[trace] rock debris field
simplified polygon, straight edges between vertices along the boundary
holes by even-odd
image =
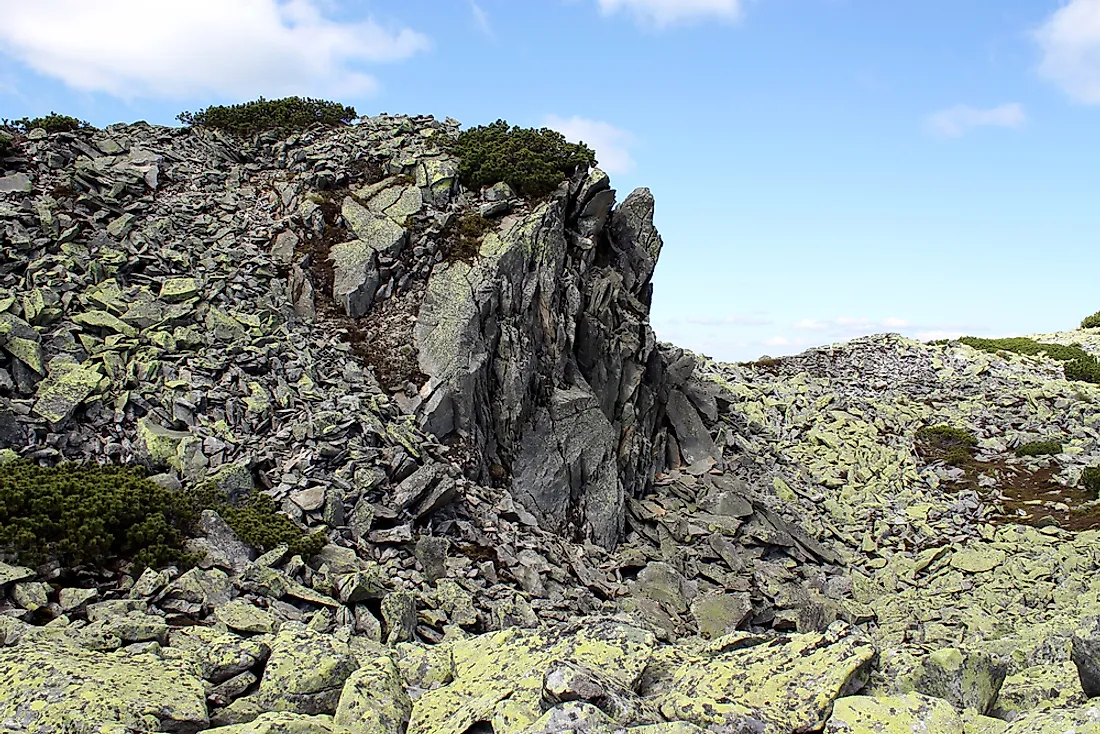
[[[907,732],[988,734],[1100,731],[1100,544],[1100,505],[1081,479],[1100,457],[1100,385],[1067,380],[1055,360],[878,334],[776,360],[725,365],[658,341],[648,323],[653,269],[664,244],[652,223],[654,200],[645,188],[620,199],[600,169],[580,171],[542,200],[518,198],[505,184],[466,191],[444,140],[458,134],[457,121],[382,115],[339,128],[239,140],[208,129],[123,125],[53,134],[34,129],[0,164],[0,462],[137,464],[171,492],[206,483],[232,499],[263,492],[304,531],[325,533],[321,552],[303,558],[282,545],[262,553],[241,541],[218,512],[206,510],[188,547],[198,563],[155,568],[31,566],[0,555],[0,732],[217,732],[221,734],[450,734]],[[968,431],[977,439],[968,462],[949,462],[921,445],[919,430],[943,424]],[[1100,354],[1100,328],[1035,336]],[[1059,453],[1017,457],[1017,446],[1057,438]],[[472,215],[487,221],[477,242],[463,241],[457,224]]]

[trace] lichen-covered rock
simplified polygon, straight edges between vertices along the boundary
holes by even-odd
[[[1066,734],[1070,732],[1074,734],[1100,734],[1100,706],[1089,704],[1075,709],[1063,709],[1026,714],[1017,718],[1004,730],[1003,734]]]
[[[42,734],[60,734],[74,730],[88,730],[113,724],[140,731],[165,731],[189,734],[206,728],[209,723],[203,683],[180,666],[150,654],[98,653],[44,640],[0,649],[0,720],[17,731],[30,731]]]
[[[341,734],[385,734],[403,731],[408,723],[412,709],[412,703],[405,689],[397,667],[388,655],[379,655],[366,662],[347,679],[340,696],[334,719],[337,731]]]
[[[311,629],[303,623],[290,621],[283,624],[271,644],[271,652],[257,693],[249,698],[265,710],[288,711],[306,714],[335,714],[345,682],[359,665],[348,646],[329,636]]]
[[[824,730],[828,734],[911,734],[916,731],[925,734],[964,734],[964,723],[958,712],[948,703],[940,699],[913,693],[895,697],[848,696],[836,700]]]
[[[267,660],[271,650],[271,641],[263,637],[243,638],[233,634],[220,632],[213,628],[200,626],[193,626],[173,631],[170,638],[171,649],[182,651],[195,662],[201,677],[214,683],[220,683],[240,673],[255,667]]]
[[[993,706],[1007,673],[1007,667],[1005,663],[982,651],[962,650],[955,648],[945,648],[928,655],[903,686],[926,695],[945,699],[958,708],[971,708],[982,714],[988,713]]]
[[[659,699],[660,710],[668,719],[681,719],[703,726],[755,726],[758,721],[766,734],[815,729],[827,720],[833,700],[860,690],[877,652],[866,638],[839,622],[823,634],[792,635],[765,643],[712,656],[693,656],[672,673],[667,684],[668,691]]]
[[[273,634],[278,628],[278,619],[270,613],[243,599],[236,599],[218,607],[214,611],[214,617],[228,627],[239,632]]]
[[[453,680],[447,685],[425,692],[414,701],[409,734],[462,734],[476,722],[490,722],[497,734],[518,734],[542,717],[541,703],[544,671],[554,661],[570,662],[596,671],[628,689],[633,688],[645,667],[655,642],[652,634],[612,619],[597,619],[581,622],[567,630],[530,631],[514,628],[452,643]]]
[[[610,734],[621,727],[616,726],[617,722],[598,707],[585,701],[574,700],[559,704],[549,709],[527,729],[523,730],[523,734],[568,734],[572,732],[584,732],[588,734]]]
[[[213,728],[208,730],[211,734],[332,734],[334,727],[332,717],[325,715],[316,716],[287,712],[269,712],[258,715],[252,722]]]

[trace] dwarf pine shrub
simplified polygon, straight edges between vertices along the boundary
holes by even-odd
[[[0,558],[7,554],[20,563],[35,565],[53,559],[68,567],[86,565],[104,567],[118,560],[131,560],[139,569],[176,563],[184,565],[194,561],[182,551],[185,539],[194,534],[196,521],[204,508],[217,511],[243,542],[262,552],[286,542],[292,552],[308,557],[318,552],[328,540],[323,532],[306,534],[265,495],[254,492],[235,506],[212,485],[180,492],[165,489],[145,477],[142,468],[66,463],[50,469],[22,460],[0,465]]]
[[[1084,469],[1079,480],[1079,485],[1091,493],[1093,499],[1100,498],[1100,466],[1092,466]]]
[[[942,424],[920,428],[916,433],[917,444],[924,454],[934,459],[940,459],[953,466],[962,466],[971,460],[973,453],[973,449],[978,443],[977,438],[968,430]]]
[[[186,126],[204,126],[243,136],[249,136],[255,133],[275,130],[288,133],[303,130],[317,123],[332,127],[349,124],[356,116],[355,108],[330,101],[296,96],[273,100],[262,98],[249,102],[227,106],[214,105],[193,113],[188,111],[181,112],[176,118]]]
[[[1083,329],[1092,328],[1100,328],[1100,311],[1083,319],[1079,327]]]
[[[568,143],[561,133],[547,128],[536,129],[511,126],[501,119],[489,125],[474,127],[460,133],[450,148],[460,160],[459,179],[467,188],[478,189],[504,181],[523,197],[538,197],[547,195],[580,167],[595,166],[596,160],[594,152],[584,143]]]
[[[261,552],[265,552],[283,543],[287,544],[290,552],[307,558],[319,552],[328,541],[324,531],[306,535],[288,516],[279,512],[276,502],[271,498],[259,492],[253,492],[236,504],[230,503],[224,495],[209,484],[193,491],[196,506],[216,511],[226,522],[242,542]]]
[[[1043,354],[1048,357],[1065,363],[1063,368],[1066,379],[1100,384],[1100,361],[1076,344],[1067,345],[1037,342],[1027,337],[1016,337],[997,339],[987,339],[972,337],[964,337],[957,340],[974,348],[993,353],[1004,351],[1033,356]]]
[[[25,134],[37,128],[43,128],[47,133],[68,132],[91,128],[90,123],[71,116],[61,114],[51,111],[47,116],[31,118],[26,117],[10,121],[6,119],[2,121],[3,126],[8,127]]]
[[[34,565],[53,558],[67,566],[90,565],[101,566],[116,558],[130,558],[140,566],[159,566],[180,560],[185,532],[192,527],[196,518],[196,508],[187,496],[163,488],[144,477],[140,470],[132,467],[64,464],[54,468],[45,468],[28,461],[16,461],[0,466],[0,551],[13,554],[18,562]]]
[[[1015,449],[1015,453],[1017,457],[1033,456],[1052,455],[1061,453],[1063,445],[1060,441],[1053,439],[1046,439],[1024,443]]]

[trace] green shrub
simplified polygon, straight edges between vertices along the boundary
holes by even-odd
[[[994,353],[1004,351],[1033,356],[1044,354],[1050,358],[1065,362],[1063,370],[1067,380],[1076,380],[1100,384],[1100,361],[1094,356],[1082,349],[1079,344],[1064,345],[1038,342],[1026,337],[1017,337],[998,339],[987,339],[971,337],[962,337],[959,342],[981,350]]]
[[[916,433],[917,444],[927,456],[936,459],[940,459],[953,466],[961,466],[966,464],[971,460],[973,449],[977,444],[977,438],[967,430],[945,425],[938,425],[927,427],[922,427]]]
[[[547,195],[580,167],[595,166],[595,153],[585,143],[569,144],[562,134],[547,128],[542,129],[511,127],[503,119],[489,125],[473,127],[461,133],[450,147],[460,160],[459,180],[470,189],[478,189],[504,181],[521,196],[536,197]]]
[[[1048,439],[1046,440],[1035,441],[1024,443],[1015,449],[1015,453],[1017,457],[1051,455],[1061,453],[1063,446],[1061,442],[1055,439]]]
[[[88,129],[92,127],[88,122],[69,116],[56,113],[51,111],[47,116],[31,118],[26,117],[11,121],[3,120],[3,125],[24,133],[27,133],[36,128],[44,128],[47,133],[68,132],[84,129]]]
[[[1100,328],[1100,311],[1083,319],[1079,327],[1083,329],[1092,328]]]
[[[14,148],[14,137],[0,128],[0,156],[5,155]]]
[[[118,558],[131,558],[140,566],[157,566],[181,560],[185,532],[192,527],[196,517],[195,506],[184,494],[167,490],[145,478],[139,470],[131,467],[64,464],[54,468],[44,468],[28,461],[17,461],[0,466],[0,549],[13,553],[18,561],[35,565],[49,559],[56,559],[68,566],[91,564],[99,566]]]
[[[1093,499],[1100,497],[1100,467],[1094,466],[1083,469],[1078,485],[1083,487],[1091,493]]]
[[[66,464],[47,469],[28,461],[16,461],[0,466],[0,555],[12,554],[18,562],[33,565],[55,559],[67,567],[86,565],[104,567],[118,560],[132,560],[139,569],[177,563],[185,565],[194,561],[182,551],[185,539],[194,533],[196,520],[204,508],[217,511],[243,542],[262,552],[287,542],[292,552],[308,557],[318,552],[328,541],[323,531],[307,535],[288,517],[280,513],[273,499],[255,492],[238,505],[231,505],[225,496],[211,486],[180,492],[165,489],[144,477],[143,471],[137,467]]]
[[[218,129],[241,136],[272,130],[287,132],[301,131],[318,122],[331,127],[348,124],[357,116],[354,108],[330,101],[295,96],[276,100],[267,100],[262,97],[254,101],[226,106],[219,105],[211,106],[194,113],[183,111],[176,118],[186,126],[203,126]]]

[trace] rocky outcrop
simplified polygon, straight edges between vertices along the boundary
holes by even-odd
[[[455,436],[473,443],[486,474],[492,466],[511,476],[511,494],[547,529],[611,549],[621,537],[626,499],[644,494],[664,459],[663,407],[665,402],[662,358],[648,322],[651,276],[662,241],[652,226],[653,200],[647,189],[634,192],[617,209],[607,175],[598,170],[580,174],[533,210],[506,216],[483,240],[476,260],[444,263],[431,272],[414,333],[420,369],[430,378],[420,390],[424,428],[441,437]]]

